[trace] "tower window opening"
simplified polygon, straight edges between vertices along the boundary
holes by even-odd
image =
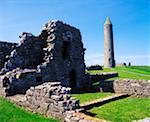
[[[62,58],[65,59],[69,57],[69,51],[70,43],[66,41],[63,42],[62,51]]]

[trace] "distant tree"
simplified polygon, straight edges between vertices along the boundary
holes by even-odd
[[[124,61],[123,66],[126,66],[126,63]]]
[[[131,66],[131,62],[130,63],[129,61],[128,66]]]

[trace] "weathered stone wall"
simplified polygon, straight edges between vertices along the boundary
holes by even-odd
[[[69,122],[105,122],[105,121],[94,118],[94,119],[91,117],[81,112],[85,109],[81,108],[80,109],[79,100],[77,100],[72,97],[71,98],[70,92],[71,88],[67,87],[62,87],[60,82],[47,82],[49,83],[44,83],[40,85],[33,87],[32,87],[28,90],[27,91],[25,95],[21,95],[7,96],[6,98],[11,101],[24,108],[34,113],[38,113],[51,118],[51,117],[55,117],[61,119],[62,121]]]
[[[41,85],[34,87],[32,87],[26,92],[24,101],[21,101],[19,104],[25,107],[31,111],[39,113],[45,115],[49,117],[57,117],[61,119],[64,119],[67,113],[66,112],[71,110],[75,110],[79,108],[79,102],[80,101],[76,100],[70,96],[70,91],[71,89],[66,87],[62,87],[60,82],[48,82],[50,83],[45,83]]]
[[[41,77],[40,73],[36,73],[38,72],[34,69],[20,69],[18,68],[13,70],[9,72],[8,72],[2,76],[0,78],[0,89],[3,89],[3,93],[2,94],[6,96],[11,95],[13,95],[19,93],[23,94],[31,87],[29,86],[34,86],[42,83],[42,80],[37,78]]]
[[[3,70],[5,70],[2,72],[9,71],[10,71],[14,69],[19,67],[20,68],[24,69],[25,68],[34,68],[38,65],[42,63],[43,59],[43,48],[44,44],[42,39],[38,37],[36,37],[29,33],[25,33],[24,31],[20,37],[20,42],[18,46],[12,51],[9,57],[9,60],[6,62]]]
[[[142,97],[150,97],[150,82],[145,80],[137,80],[123,79],[125,80],[118,79],[120,80],[115,80],[114,83],[114,89],[115,93],[126,93],[133,96]]]
[[[91,74],[90,73],[90,78],[92,82],[96,82],[101,80],[105,80],[111,78],[118,77],[118,73],[116,72],[103,72],[105,73]]]
[[[39,36],[35,36],[30,33],[23,32],[21,36],[20,37],[20,42],[18,46],[12,51],[7,62],[6,61],[3,69],[2,69],[0,73],[1,77],[0,82],[1,86],[8,87],[6,88],[7,94],[13,94],[17,92],[15,91],[25,91],[31,84],[31,86],[37,84],[37,85],[44,82],[55,81],[61,81],[62,86],[68,86],[72,88],[78,88],[76,89],[86,88],[89,86],[89,82],[86,78],[85,69],[84,57],[84,53],[85,49],[83,48],[83,44],[81,40],[81,35],[79,30],[69,25],[63,23],[59,21],[51,21],[46,24],[42,30],[41,34]],[[29,77],[27,82],[23,77],[16,78],[16,77],[19,72],[24,76],[24,69],[30,70],[34,70],[35,75],[34,76],[32,74],[33,73],[28,73]],[[9,85],[6,85],[6,80]],[[33,78],[29,79],[31,75]]]
[[[124,79],[117,79],[119,80],[109,81],[104,81],[100,82],[100,87],[101,91],[113,92],[118,93],[124,93],[132,96],[141,97],[150,97],[150,82],[147,80],[148,81],[144,80],[140,80]]]
[[[3,68],[4,67],[4,63],[9,59],[9,56],[12,50],[15,49],[15,48],[17,44],[15,43],[1,42],[0,40],[0,71],[2,67]]]
[[[79,30],[75,28],[65,24],[59,21],[49,21],[45,26],[42,31],[41,36],[43,38],[46,40],[45,57],[43,58],[47,61],[38,67],[41,72],[43,77],[42,76],[43,81],[47,81],[60,80],[64,86],[69,86],[73,88],[81,88],[85,86],[88,82],[86,82],[85,77],[85,70],[84,55],[84,51],[83,44],[81,40],[81,35]]]

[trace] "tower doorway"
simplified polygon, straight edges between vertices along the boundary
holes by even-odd
[[[72,70],[70,74],[70,81],[69,85],[71,88],[75,88],[76,86],[76,74],[75,70]]]
[[[69,46],[70,48],[70,43],[66,41],[64,41],[63,44],[61,54],[62,52],[62,58],[65,59],[69,58],[70,53],[69,55],[69,48],[70,50]]]

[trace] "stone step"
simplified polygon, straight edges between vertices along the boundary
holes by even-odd
[[[80,105],[81,109],[82,107],[84,111],[85,109],[85,111],[91,109],[91,108],[100,106],[110,102],[113,101],[128,97],[130,96],[126,94],[116,94],[105,98],[103,98],[89,102],[85,103]]]

